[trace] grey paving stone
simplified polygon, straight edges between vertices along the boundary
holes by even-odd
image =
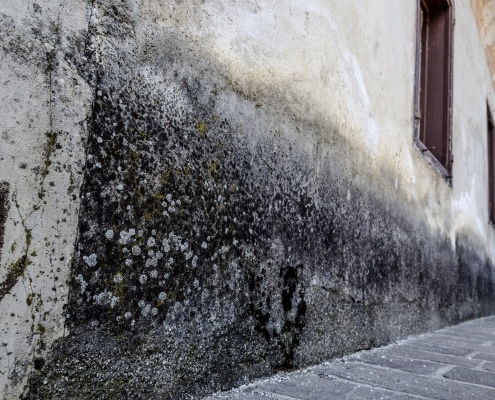
[[[484,370],[492,372],[495,372],[495,362],[487,362],[483,364],[481,368]]]
[[[476,327],[476,329],[495,329],[495,325],[493,319],[492,321],[490,316],[485,318],[481,318],[470,321],[456,325],[461,327],[461,329],[469,329],[469,327]]]
[[[451,355],[426,352],[420,350],[407,348],[395,345],[388,348],[384,348],[383,351],[385,354],[396,355],[421,360],[437,362],[439,363],[453,365],[468,367],[472,367],[473,368],[480,364],[481,360],[472,358],[468,358],[460,356],[455,356]]]
[[[458,335],[458,336],[441,333],[436,333],[426,337],[419,340],[426,340],[430,339],[434,341],[441,341],[457,343],[465,343],[475,345],[482,345],[487,342],[493,342],[493,340],[486,340],[486,337],[476,337],[468,336],[470,337]]]
[[[228,391],[216,393],[201,399],[204,400],[266,400],[269,398],[275,399],[273,398],[279,399],[274,394],[266,393],[267,394],[259,393],[255,393],[256,386],[252,384],[233,389]]]
[[[485,328],[480,326],[466,325],[460,325],[456,326],[455,332],[459,334],[464,334],[468,337],[472,336],[481,338],[485,337],[489,340],[495,340],[495,333],[493,328]],[[454,331],[454,329],[451,330]]]
[[[414,349],[424,351],[440,354],[445,354],[459,356],[465,356],[473,352],[468,349],[459,348],[453,347],[442,346],[431,344],[414,342],[410,342],[403,345],[404,348]]]
[[[402,394],[394,391],[388,391],[384,389],[364,386],[357,386],[353,391],[347,394],[346,400],[418,400],[418,397],[406,394]],[[420,397],[423,399],[425,397]]]
[[[228,392],[224,393],[218,393],[202,399],[203,400],[267,400],[266,396],[255,394],[248,392]]]
[[[456,367],[442,375],[447,378],[469,383],[481,385],[490,386],[495,388],[495,373],[492,372],[476,370],[462,367]],[[494,399],[495,397],[495,390],[494,392]]]
[[[484,346],[482,342],[478,344],[466,342],[462,340],[452,341],[446,340],[442,338],[432,338],[428,340],[424,339],[414,342],[421,345],[425,344],[438,346],[450,348],[455,348],[459,350],[462,349],[469,353],[476,351],[482,351],[491,353],[495,353],[495,347],[488,346]]]
[[[441,340],[457,342],[464,343],[469,343],[475,345],[482,345],[487,342],[489,342],[492,340],[486,340],[486,338],[480,338],[472,337],[471,334],[468,338],[464,335],[459,335],[457,336],[442,332],[440,333],[436,333],[431,335],[432,338]]]
[[[454,380],[442,379],[418,375],[401,371],[378,367],[356,362],[336,363],[330,363],[315,367],[312,372],[330,376],[334,376],[354,382],[391,390],[412,395],[417,395],[432,399],[451,400],[465,400],[469,399],[484,400],[491,400],[495,399],[495,390],[491,388],[472,385]]]
[[[393,355],[387,354],[382,351],[376,352],[360,353],[353,357],[349,358],[349,360],[356,360],[376,365],[392,368],[423,375],[430,375],[439,369],[448,366],[444,364],[422,360],[418,360],[413,358],[408,358],[397,355]]]
[[[478,335],[474,332],[471,333],[471,335],[468,335],[464,332],[458,332],[452,331],[446,332],[448,331],[443,331],[442,334],[445,335],[452,337],[457,337],[455,338],[463,339],[467,337],[471,340],[475,340],[480,342],[480,344],[483,343],[490,341],[494,341],[494,340],[491,336],[479,335]]]
[[[491,353],[480,352],[474,355],[473,354],[473,359],[483,360],[488,361],[495,362],[495,355],[494,355]]]
[[[330,398],[345,398],[345,394],[350,392],[354,389],[356,385],[351,383],[317,375],[312,373],[305,373],[307,374],[296,376],[290,376],[286,379],[282,380],[265,382],[255,387],[254,392],[262,391],[288,396],[303,400],[322,400]]]

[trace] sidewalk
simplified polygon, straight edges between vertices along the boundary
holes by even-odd
[[[203,400],[223,399],[236,400],[265,400],[269,399],[288,400],[298,399],[313,400],[333,399],[364,400],[401,400],[424,399],[459,400],[463,399],[495,400],[495,316],[467,322],[459,325],[418,336],[381,348],[362,352],[303,370],[286,374],[282,374],[241,387],[228,392],[217,393]]]

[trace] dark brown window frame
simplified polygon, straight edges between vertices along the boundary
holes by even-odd
[[[452,152],[452,133],[453,45],[454,5],[452,0],[418,0],[417,15],[416,77],[415,106],[415,125],[414,142],[423,155],[429,159],[433,165],[447,180],[451,185],[452,165],[453,161]]]
[[[486,119],[487,125],[487,131],[488,163],[488,200],[489,222],[495,226],[495,129],[494,122],[490,108],[490,107],[487,101],[487,115]]]

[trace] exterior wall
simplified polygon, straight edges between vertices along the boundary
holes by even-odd
[[[128,397],[171,398],[206,393],[280,370],[298,367],[494,311],[494,231],[488,222],[486,100],[495,108],[494,87],[484,46],[492,36],[478,26],[470,2],[455,1],[454,55],[453,180],[450,186],[413,145],[416,38],[416,2],[375,0],[363,2],[322,1],[292,2],[245,1],[175,2],[128,1],[46,2],[5,2],[1,7],[2,28],[1,107],[0,179],[8,189],[0,273],[1,314],[0,385],[4,398],[18,398],[23,391],[28,398],[99,398]]]
[[[482,41],[485,47],[487,57],[491,72],[493,82],[495,82],[495,35],[494,31],[495,17],[495,5],[493,1],[489,0],[472,0],[472,5],[478,25]]]
[[[63,334],[68,293],[69,270],[76,236],[80,189],[84,164],[84,143],[87,133],[86,120],[91,101],[90,87],[63,58],[61,49],[68,49],[66,34],[74,31],[79,34],[87,28],[85,3],[61,4],[51,1],[38,2],[7,0],[0,4],[0,79],[1,83],[0,96],[0,170],[1,202],[2,241],[0,273],[0,399],[17,398],[26,386],[28,373],[34,366],[41,367],[44,355],[54,339]]]

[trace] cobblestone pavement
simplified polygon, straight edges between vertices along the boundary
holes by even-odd
[[[225,399],[234,400],[298,399],[317,400],[321,399],[384,400],[394,399],[401,400],[425,399],[460,400],[468,399],[485,400],[495,400],[495,317],[489,317],[471,321],[427,334],[413,337],[385,347],[359,353],[299,371],[278,375],[226,392],[218,393],[203,400]]]

